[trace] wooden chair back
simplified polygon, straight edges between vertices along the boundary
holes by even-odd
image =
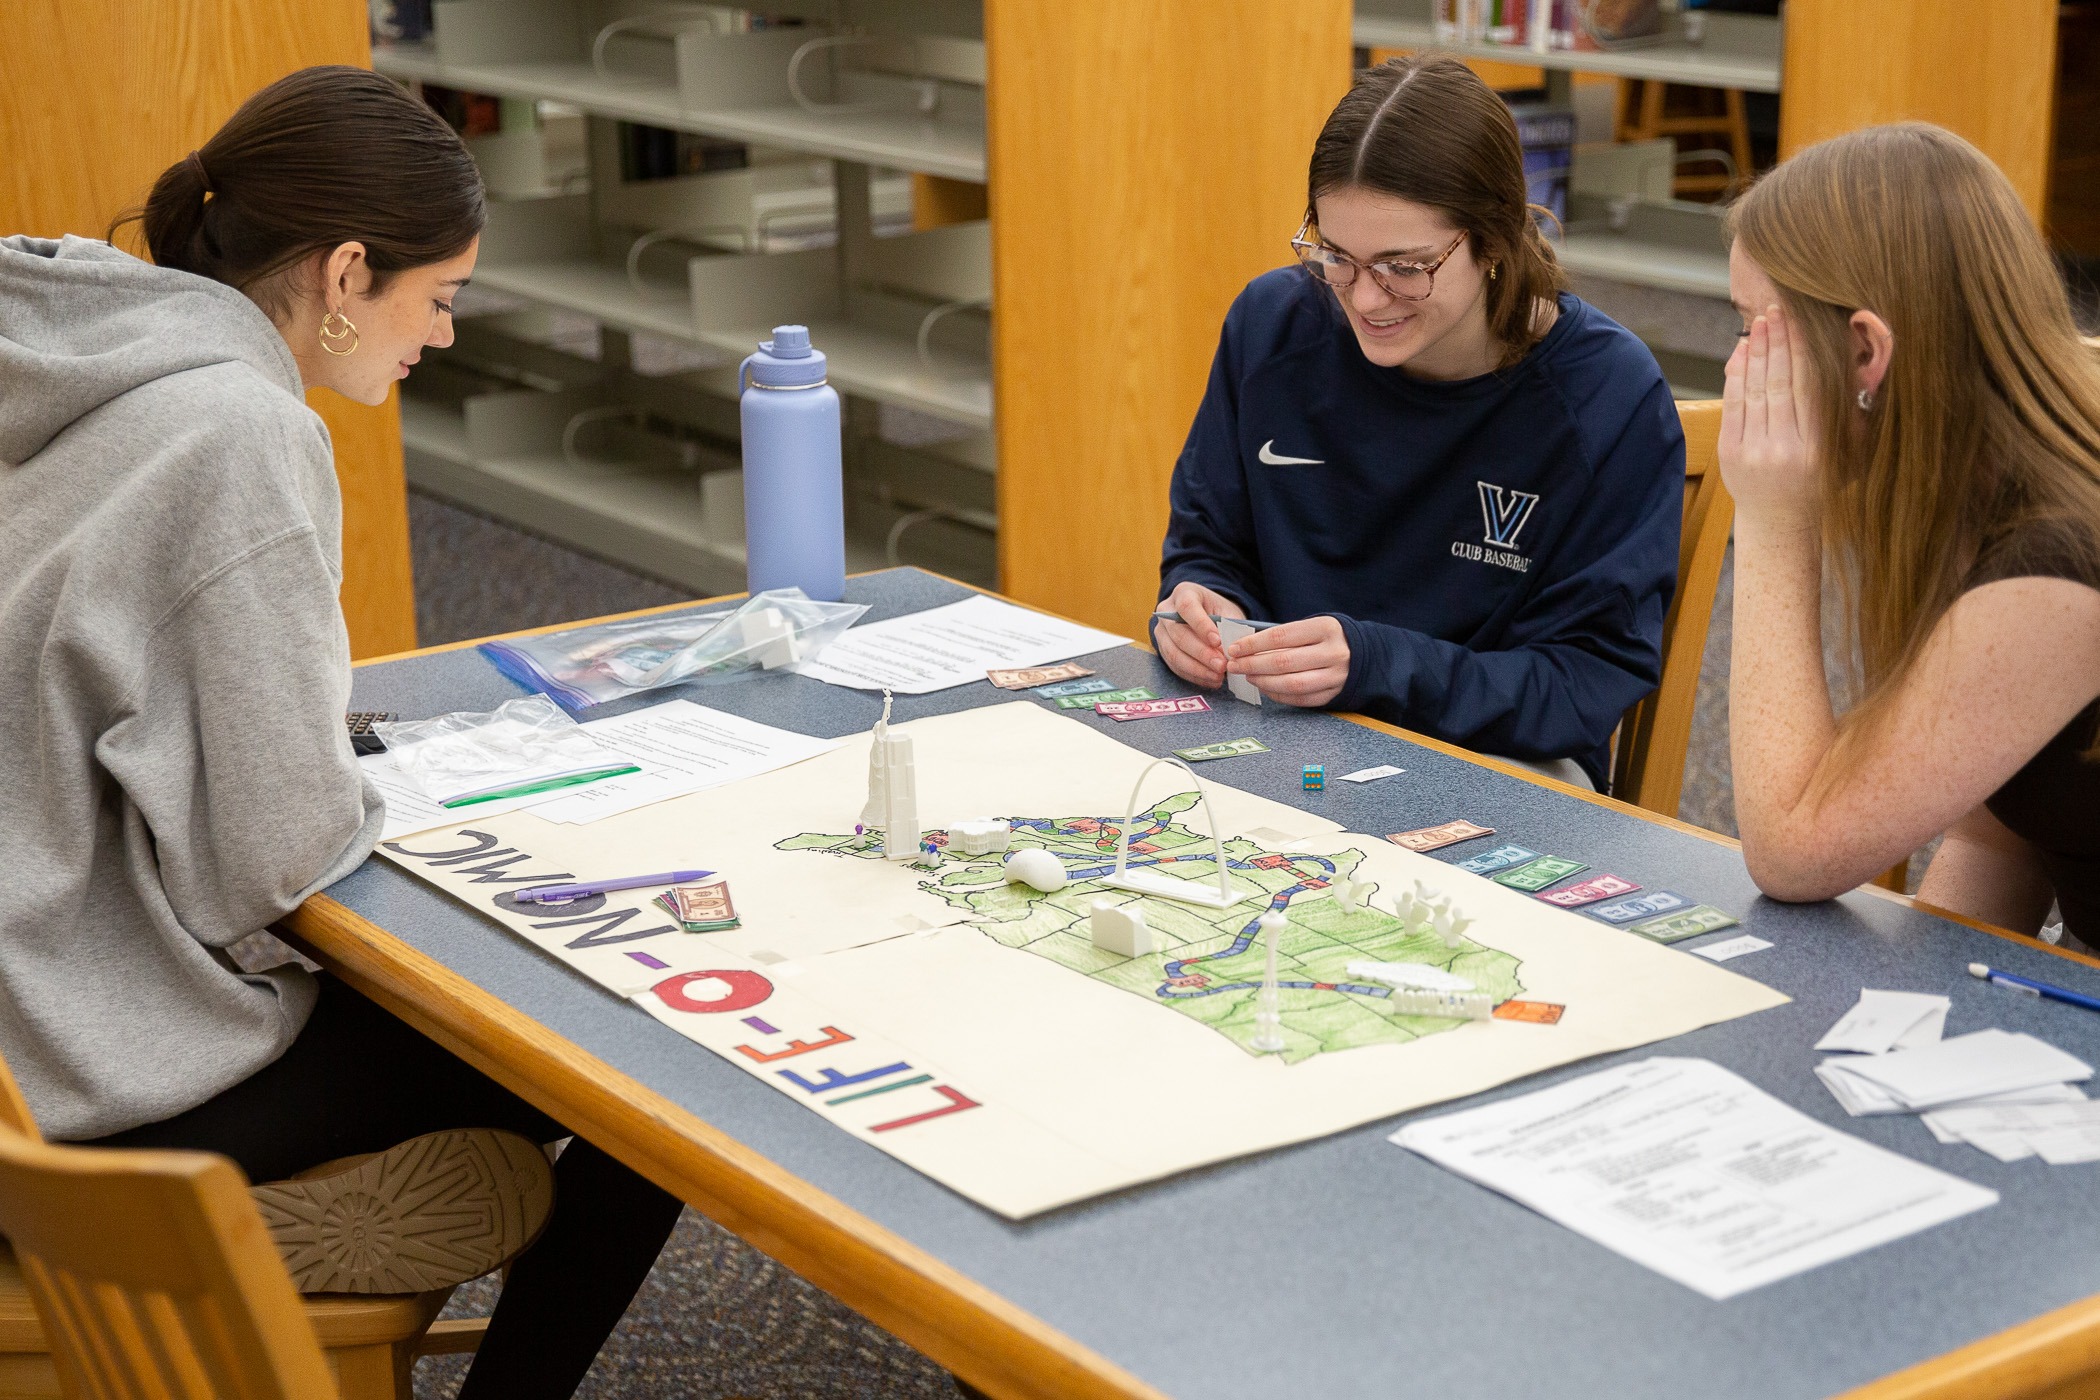
[[[1721,405],[1717,400],[1681,402],[1677,405],[1686,441],[1686,478],[1677,588],[1666,619],[1661,682],[1657,690],[1630,710],[1620,726],[1613,766],[1612,795],[1638,806],[1675,818],[1681,795],[1701,663],[1732,522],[1733,504],[1722,481],[1717,458]]]
[[[0,1067],[0,1187],[0,1232],[11,1241],[29,1291],[44,1322],[63,1392],[74,1400],[335,1400],[339,1393],[312,1326],[235,1165],[206,1153],[70,1148],[40,1141],[10,1073]]]

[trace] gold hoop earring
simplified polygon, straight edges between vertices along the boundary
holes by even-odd
[[[359,345],[359,336],[356,328],[340,310],[326,313],[319,329],[322,348],[329,354],[340,357],[353,354]],[[346,338],[351,342],[347,348],[338,349],[337,345]],[[340,321],[340,329],[330,329],[330,321]]]

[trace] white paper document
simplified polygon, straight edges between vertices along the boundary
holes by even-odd
[[[625,755],[643,771],[556,794],[533,809],[542,819],[568,823],[587,823],[671,798],[779,769],[837,748],[844,741],[816,738],[767,725],[679,698],[583,725],[599,743]]]
[[[1341,775],[1336,780],[1340,782],[1365,783],[1391,776],[1402,775],[1406,770],[1390,765],[1381,765]]]
[[[1826,1127],[1707,1060],[1659,1057],[1589,1075],[1511,1100],[1408,1124],[1392,1140],[1712,1299],[1722,1300],[1992,1205],[1997,1193]]]
[[[2037,1154],[2052,1166],[2100,1161],[2100,1102],[2088,1100],[2069,1086],[2058,1086],[2070,1095],[2064,1101],[1966,1105],[1925,1114],[1922,1120],[1940,1142],[1968,1142],[2002,1161],[2018,1161]]]
[[[817,656],[796,665],[798,673],[835,685],[919,695],[985,679],[987,670],[1039,666],[1126,644],[1128,639],[979,595],[957,603],[884,621],[852,627]]]
[[[1841,1051],[1878,1055],[1894,1049],[1910,1049],[1940,1041],[1951,1000],[1945,996],[1864,988],[1856,1005],[1813,1047],[1821,1051]]]
[[[1907,1112],[1935,1108],[1961,1101],[2049,1084],[2084,1081],[2092,1076],[2092,1066],[2029,1035],[1990,1028],[1911,1050],[1825,1063],[1818,1070],[1834,1066],[1844,1074],[1863,1079],[1893,1097]]]

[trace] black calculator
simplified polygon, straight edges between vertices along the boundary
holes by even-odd
[[[391,712],[360,711],[346,713],[346,721],[354,753],[361,755],[378,754],[386,751],[386,745],[374,729],[375,724],[397,720],[398,715]]]

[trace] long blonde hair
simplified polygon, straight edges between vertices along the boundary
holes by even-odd
[[[1812,146],[1780,164],[1737,203],[1729,220],[1734,239],[1774,282],[1790,324],[1807,344],[1811,401],[1820,427],[1825,544],[1847,597],[1862,699],[1846,718],[1848,733],[1884,703],[1987,550],[2016,533],[2040,527],[2100,581],[2100,366],[2078,338],[2063,284],[2037,230],[2005,176],[1971,143],[1933,124],[1913,122],[1862,129]],[[1861,308],[1878,314],[1894,334],[1887,375],[1866,411],[1855,400],[1850,316]]]

